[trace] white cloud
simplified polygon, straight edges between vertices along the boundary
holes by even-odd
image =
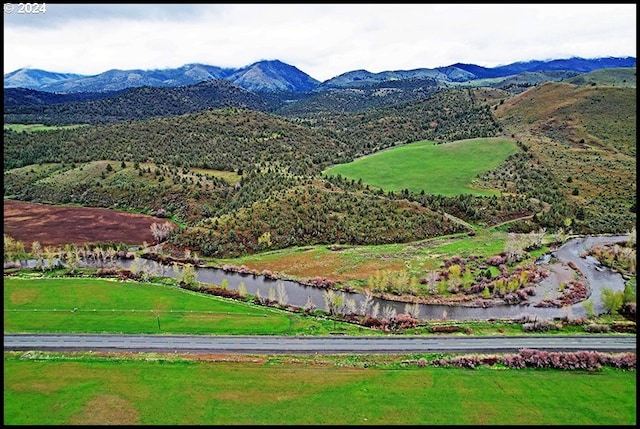
[[[47,14],[29,16],[5,13],[4,38],[4,73],[23,67],[39,68],[51,71],[96,74],[111,69],[146,69],[178,67],[188,63],[202,63],[224,67],[241,67],[262,59],[279,59],[322,81],[351,70],[362,69],[374,72],[444,66],[458,62],[471,63],[489,67],[521,61],[570,57],[636,56],[636,4],[526,4],[522,5],[474,4],[292,4],[205,4],[71,5],[47,4]]]

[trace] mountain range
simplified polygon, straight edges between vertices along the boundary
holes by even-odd
[[[323,82],[317,80],[295,67],[278,60],[264,60],[239,68],[226,68],[202,64],[188,64],[178,68],[147,70],[121,70],[115,69],[91,76],[68,73],[60,73],[36,69],[22,68],[4,75],[4,88],[23,88],[58,94],[115,92],[138,87],[175,87],[192,85],[211,80],[226,80],[243,89],[254,92],[284,92],[295,93],[346,87],[353,88],[401,80],[420,79],[433,79],[441,84],[467,82],[479,79],[503,78],[527,72],[566,72],[583,73],[605,68],[617,68],[636,67],[636,57],[606,57],[590,59],[575,57],[545,61],[535,60],[488,68],[472,64],[458,63],[443,67],[392,71],[373,73],[363,70],[349,71]]]
[[[116,69],[93,80],[101,85],[75,85],[84,78],[57,76],[67,92],[52,92],[21,87],[4,89],[4,198],[46,203],[104,207],[150,213],[160,209],[187,225],[171,243],[213,257],[234,257],[264,251],[264,231],[270,232],[269,250],[329,243],[358,245],[398,243],[468,231],[469,225],[504,225],[504,232],[570,231],[574,234],[626,233],[636,226],[636,73],[635,58],[575,59],[521,63],[489,69],[469,64],[455,64],[448,67],[374,73],[358,69],[322,82],[314,81],[300,70],[278,61],[262,61],[240,71],[203,66],[187,66],[179,73],[174,70],[134,73],[136,80]],[[471,188],[446,196],[425,179],[411,179],[394,188],[375,184],[358,173],[329,176],[328,168],[425,140],[446,151],[464,142],[474,146],[464,155],[450,155],[442,170],[429,171],[438,182],[457,177],[459,167],[468,161],[485,165],[486,173],[475,177]],[[493,143],[506,139],[517,152],[494,165]],[[182,86],[176,83],[186,78],[206,80]],[[492,197],[473,194],[479,190],[497,190]],[[162,86],[123,87],[147,81]],[[393,158],[386,159],[393,172],[401,168]],[[426,167],[420,161],[413,168],[421,173]],[[69,91],[75,86],[89,92]]]

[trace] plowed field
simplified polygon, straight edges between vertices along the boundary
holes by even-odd
[[[68,243],[80,245],[92,243],[124,243],[130,245],[141,244],[145,242],[151,244],[155,241],[151,232],[150,225],[154,223],[162,223],[166,221],[152,216],[122,212],[108,209],[48,205],[9,200],[4,200],[4,234],[22,242],[28,250],[32,242],[37,241],[43,246],[60,246]]]

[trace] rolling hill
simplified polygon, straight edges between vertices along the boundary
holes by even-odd
[[[9,105],[5,102],[5,123],[39,123],[65,125],[81,123],[86,124],[99,124],[137,121],[152,118],[173,116],[219,108],[229,107],[244,108],[259,111],[267,111],[272,109],[267,99],[221,79],[204,82],[190,86],[165,88],[151,87],[142,87],[125,90],[105,97],[95,93],[88,94],[89,100],[83,101],[74,101],[51,104]],[[41,100],[51,98],[48,92],[39,92],[36,97]],[[8,97],[14,97],[14,93],[22,89],[4,90]],[[59,94],[58,98],[71,98],[72,94],[65,95]],[[32,98],[36,98],[32,92]]]
[[[567,196],[569,204],[576,207],[579,217],[586,221],[585,230],[600,232],[617,228],[631,229],[635,220],[636,189],[636,92],[634,87],[611,86],[600,84],[586,86],[552,82],[540,85],[507,100],[495,108],[496,116],[503,126],[506,134],[511,134],[525,145],[529,154],[553,174],[555,188]]]
[[[433,213],[445,213],[472,224],[492,225],[519,218],[528,219],[511,223],[509,229],[518,232],[564,229],[582,233],[626,233],[636,224],[635,69],[613,68],[578,74],[562,72],[527,72],[507,78],[486,78],[485,84],[444,84],[432,77],[402,79],[358,87],[300,92],[252,92],[220,79],[183,87],[133,88],[108,98],[50,104],[58,95],[40,105],[32,98],[31,106],[6,107],[4,123],[31,115],[30,121],[60,123],[114,122],[110,124],[34,132],[4,131],[4,195],[26,200],[118,207],[145,212],[165,208],[186,226],[173,240],[218,255],[263,251],[258,238],[271,231],[273,248],[324,242],[383,243],[436,236],[438,228],[412,235],[421,228],[413,221],[395,221],[385,227],[378,222],[387,205],[401,212],[409,207],[422,207],[415,216],[427,216],[443,233],[459,231]],[[395,151],[380,152],[391,148],[409,150],[413,142],[428,140],[438,143],[437,149],[454,148],[471,139],[498,137],[509,141],[516,152],[454,155],[439,163],[450,167],[442,175],[455,176],[460,157],[471,160],[489,159],[496,162],[468,177],[478,187],[497,190],[487,197],[441,181],[444,188],[414,187],[410,181],[379,189],[374,186],[387,168],[369,168],[370,177],[322,177],[323,170],[373,154],[372,158]],[[196,169],[225,171],[240,180],[209,182]],[[349,208],[355,200],[360,209]],[[21,94],[27,101],[34,94]],[[363,229],[352,224],[357,219]]]

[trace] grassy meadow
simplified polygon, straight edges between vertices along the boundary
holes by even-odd
[[[416,362],[436,355],[358,355],[260,356],[63,353],[31,352],[4,352],[4,425],[154,425],[324,424],[335,425],[636,425],[636,372],[605,368],[596,372],[537,369],[510,370],[499,366],[470,369],[420,367]],[[45,278],[34,272],[4,277],[4,333],[90,333],[238,335],[388,335],[383,332],[334,321],[182,290],[166,279],[142,283],[92,278]],[[504,134],[522,142],[553,171],[561,189],[580,191],[569,197],[572,205],[597,200],[600,213],[615,214],[611,204],[601,198],[615,196],[625,203],[634,193],[635,143],[635,94],[622,89],[632,84],[629,75],[620,75],[618,88],[584,86],[576,88],[564,84],[544,85],[498,105],[502,93],[495,92],[496,114],[504,125]],[[445,257],[478,255],[481,259],[504,251],[507,230],[479,228],[474,235],[443,236],[419,242],[370,246],[342,246],[338,251],[323,245],[293,247],[227,259],[207,259],[209,266],[240,265],[256,271],[269,270],[292,279],[328,277],[360,290],[376,272],[391,271],[416,273],[438,269]],[[442,144],[426,140],[382,151],[326,170],[323,175],[339,175],[388,191],[409,191],[452,196],[463,194],[494,195],[499,193],[474,182],[479,174],[496,168],[519,149],[512,138],[479,138]],[[10,179],[22,188],[33,181],[45,196],[55,189],[64,196],[92,182],[96,187],[96,202],[110,196],[119,203],[135,189],[139,199],[151,202],[172,182],[176,195],[188,195],[191,181],[215,189],[214,177],[235,185],[242,179],[237,173],[198,168],[159,168],[153,164],[140,163],[151,171],[142,175],[128,161],[125,168],[114,160],[87,162],[69,167],[64,164],[36,163],[12,170]],[[471,335],[523,335],[522,325],[497,321],[464,321]],[[58,129],[41,125],[4,125],[18,132]],[[570,326],[551,335],[587,334],[582,326]],[[400,334],[434,335],[423,325]],[[559,108],[557,100],[574,100],[576,107]],[[170,123],[157,134],[166,135],[180,128]],[[530,254],[534,257],[549,250],[544,246]],[[617,103],[604,103],[605,93]],[[142,133],[139,141],[152,141]],[[115,169],[106,171],[107,161]],[[253,130],[257,122],[246,123]],[[621,204],[615,210],[629,210]]]
[[[482,367],[471,369],[420,367],[414,363],[420,356],[398,356],[393,358],[377,356],[246,356],[243,361],[230,361],[224,356],[203,356],[195,360],[175,355],[140,354],[127,357],[86,353],[80,354],[65,354],[26,352],[4,352],[4,425],[74,425],[78,424],[153,425],[405,425],[636,425],[636,372],[607,369],[593,373],[583,371],[513,370],[496,367]]]
[[[4,277],[4,333],[69,333],[180,334],[241,335],[323,335],[335,330],[356,335],[364,329],[350,324],[308,317],[278,309],[250,304],[205,294],[200,294],[164,284],[89,278],[31,278]]]
[[[370,336],[389,335],[385,331],[331,319],[322,303],[309,315],[278,308],[191,291],[177,287],[174,279],[156,279],[151,282],[141,282],[89,277],[45,277],[26,273],[4,277],[4,332],[8,334],[20,333],[147,334],[242,335],[278,335],[301,336],[331,335]],[[393,335],[435,335],[431,328],[440,326],[459,327],[468,335],[497,336],[524,335],[522,323],[511,320],[430,320],[415,327],[393,331]],[[583,326],[567,324],[560,329],[546,332],[547,335],[588,335]],[[614,315],[602,315],[594,319],[594,323],[610,324],[622,317]]]
[[[65,126],[52,126],[41,124],[4,124],[4,130],[12,130],[18,132],[30,132],[45,131],[61,129],[73,129],[81,127],[86,125],[80,124],[71,125]]]
[[[439,194],[449,196],[463,194],[486,195],[497,195],[498,191],[475,187],[473,182],[477,175],[496,168],[509,156],[518,151],[516,143],[512,140],[504,138],[478,138],[441,144],[430,141],[421,141],[397,147],[358,159],[350,163],[333,166],[324,171],[324,175],[340,175],[346,178],[353,179],[387,191],[400,191],[404,189],[414,192],[424,191],[430,194]]]
[[[507,369],[499,365],[469,369],[422,366],[418,362],[446,356],[442,354],[380,355],[357,356],[343,355],[186,355],[149,353],[29,352],[4,352],[4,424],[9,425],[36,425],[117,424],[129,425],[324,424],[411,424],[518,425],[541,424],[592,425],[631,425],[636,423],[636,372],[604,368],[596,372],[522,369]],[[183,290],[168,283],[144,283],[94,278],[50,278],[23,271],[22,277],[4,276],[4,333],[125,333],[148,334],[169,333],[231,335],[325,335],[338,332],[349,335],[388,335],[380,331]],[[491,322],[470,322],[474,335],[522,335],[521,325]],[[427,333],[425,326],[408,333]]]
[[[342,246],[339,251],[332,251],[325,245],[309,246],[283,249],[230,259],[216,259],[208,265],[219,267],[226,265],[243,266],[259,272],[266,270],[279,273],[288,279],[299,280],[321,276],[341,282],[357,290],[367,286],[367,280],[376,273],[387,271],[416,273],[439,269],[442,259],[455,256],[466,257],[473,255],[483,258],[488,258],[503,251],[507,237],[505,233],[495,229],[483,229],[473,236],[462,234],[438,237],[419,242],[364,246]],[[542,248],[531,252],[531,257],[536,257],[549,250],[544,245]]]

